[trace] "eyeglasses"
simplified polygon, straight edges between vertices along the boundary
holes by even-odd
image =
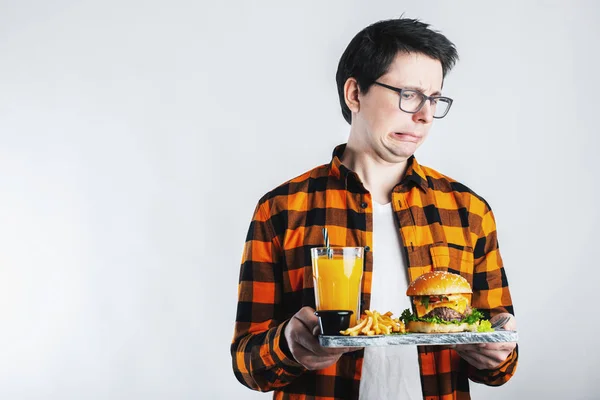
[[[451,106],[453,101],[451,98],[440,96],[428,96],[416,90],[396,88],[376,81],[373,83],[396,92],[400,94],[399,106],[400,110],[404,111],[404,112],[413,114],[419,112],[422,108],[428,99],[430,102],[433,113],[433,118],[439,119],[446,116]]]

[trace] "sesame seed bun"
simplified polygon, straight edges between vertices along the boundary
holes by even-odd
[[[440,295],[471,293],[473,292],[467,280],[462,276],[444,271],[433,271],[422,275],[412,282],[409,286],[406,292],[407,296]]]

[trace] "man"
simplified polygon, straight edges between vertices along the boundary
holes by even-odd
[[[515,343],[449,346],[395,346],[360,350],[322,348],[318,342],[318,321],[314,314],[315,305],[310,250],[323,245],[321,227],[328,227],[331,246],[362,246],[366,251],[360,309],[393,310],[396,315],[411,304],[404,294],[409,282],[432,269],[448,270],[463,275],[473,287],[472,305],[494,320],[504,315],[511,315],[506,329],[516,329],[512,303],[498,247],[494,217],[486,201],[463,185],[429,168],[419,165],[413,155],[427,135],[435,118],[444,118],[453,101],[441,95],[443,80],[458,58],[454,45],[442,35],[429,29],[427,24],[412,19],[394,19],[373,24],[356,35],[340,59],[336,78],[343,117],[351,124],[348,144],[336,147],[331,161],[283,184],[260,199],[249,229],[241,266],[236,324],[231,350],[234,373],[241,383],[253,389],[264,391],[274,390],[276,399],[417,399],[470,399],[468,379],[489,385],[502,385],[513,375],[518,360]]]

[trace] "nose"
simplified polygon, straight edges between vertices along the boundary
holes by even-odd
[[[415,119],[415,122],[419,122],[427,124],[432,122],[433,120],[433,115],[434,111],[431,105],[431,100],[426,100],[425,103],[419,111],[413,114],[413,118]]]

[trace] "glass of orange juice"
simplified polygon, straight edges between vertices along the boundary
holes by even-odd
[[[350,326],[354,326],[360,313],[360,298],[364,259],[364,247],[321,247],[311,249],[313,278],[317,310],[348,310],[353,311],[350,321]]]

